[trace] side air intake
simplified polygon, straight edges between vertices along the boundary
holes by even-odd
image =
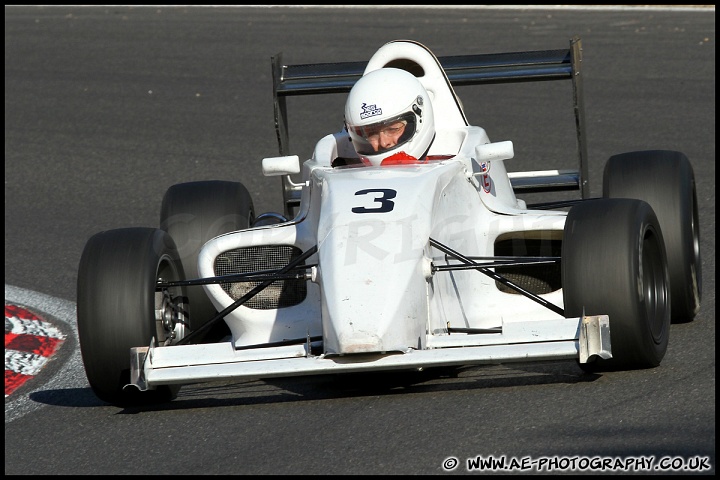
[[[269,245],[240,248],[227,251],[216,257],[214,264],[215,275],[219,276],[281,269],[303,253],[299,248],[289,245]],[[307,297],[307,285],[304,279],[277,280],[246,302],[244,306],[250,308],[263,310],[280,308],[293,306],[299,304]],[[248,282],[220,283],[221,286],[234,301],[240,298],[262,282],[261,281]]]

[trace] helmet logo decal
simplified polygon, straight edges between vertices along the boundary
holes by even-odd
[[[360,114],[360,118],[363,119],[379,115],[382,115],[382,109],[378,107],[374,104],[372,105],[368,105],[364,102],[361,107],[363,111]]]

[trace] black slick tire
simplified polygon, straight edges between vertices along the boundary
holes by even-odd
[[[86,243],[79,266],[77,286],[77,313],[78,331],[83,362],[90,386],[101,400],[120,406],[131,404],[168,401],[175,397],[178,389],[164,386],[142,392],[136,389],[123,389],[130,381],[130,348],[135,347],[150,346],[154,339],[156,346],[171,336],[157,320],[158,296],[155,286],[158,280],[169,281],[184,280],[184,274],[172,238],[160,229],[138,227],[105,231],[94,235]],[[184,288],[173,287],[167,291],[178,319],[183,314]]]
[[[562,248],[562,277],[565,317],[578,317],[585,315],[609,315],[612,359],[597,359],[593,362],[579,365],[586,371],[619,370],[654,367],[659,365],[665,354],[669,342],[670,316],[669,280],[662,234],[655,213],[645,201],[631,199],[600,199],[583,202],[570,208],[565,225]]]
[[[603,180],[603,196],[607,198],[635,198],[648,202],[655,212],[662,230],[668,259],[672,312],[672,321],[676,323],[688,322],[694,319],[700,308],[702,284],[698,209],[694,173],[691,165],[685,154],[675,151],[653,150],[630,152],[612,156],[606,164]]]
[[[254,208],[251,196],[247,189],[242,183],[226,181],[199,181],[172,185],[163,197],[161,211],[160,228],[169,233],[176,243],[187,280],[199,278],[197,263],[200,250],[207,241],[219,235],[248,228],[254,220]],[[218,313],[201,286],[188,286],[187,291],[189,306],[188,310],[191,330],[196,330],[213,318]],[[219,328],[210,329],[212,336],[206,334],[205,339],[214,341],[229,331],[223,322],[218,322]]]

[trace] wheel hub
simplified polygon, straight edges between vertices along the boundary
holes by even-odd
[[[174,297],[168,289],[164,289],[156,294],[156,303],[155,314],[158,343],[162,345],[170,345],[183,338],[186,333],[186,324],[185,311],[183,297]],[[162,278],[157,280],[162,282]]]

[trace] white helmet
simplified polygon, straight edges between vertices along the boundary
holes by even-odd
[[[345,123],[354,148],[364,163],[377,166],[383,163],[390,164],[416,162],[425,156],[435,136],[435,130],[432,106],[428,93],[419,80],[412,74],[404,70],[393,68],[383,68],[369,72],[361,77],[351,89],[345,107]]]

